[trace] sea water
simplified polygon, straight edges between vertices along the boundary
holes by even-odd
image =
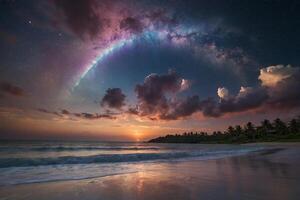
[[[203,144],[165,144],[143,143],[107,142],[69,142],[47,141],[14,141],[12,142],[0,142],[0,186],[9,185],[31,183],[92,178],[120,174],[138,172],[142,170],[144,165],[150,165],[154,163],[167,162],[181,162],[189,160],[201,160],[214,159],[245,154],[263,149],[258,145],[225,145]]]

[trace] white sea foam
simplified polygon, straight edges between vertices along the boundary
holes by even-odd
[[[2,145],[0,148],[0,185],[20,184],[64,180],[83,179],[87,178],[107,176],[118,174],[138,172],[142,169],[141,166],[177,161],[214,159],[245,154],[262,149],[262,147],[256,146],[232,145],[199,145],[159,144],[155,145],[151,144],[134,144],[130,143],[126,144],[122,143],[118,144],[85,144],[58,144],[54,143],[40,144],[32,144],[17,144]],[[64,151],[73,151],[72,156],[65,156]],[[89,154],[85,156],[85,151],[93,151],[94,154]],[[36,156],[32,156],[34,150]],[[11,155],[8,157],[5,155]]]

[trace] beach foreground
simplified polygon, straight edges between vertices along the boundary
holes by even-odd
[[[192,161],[174,161],[159,163],[144,163],[139,165],[139,171],[136,172],[89,179],[66,181],[0,186],[0,199],[12,200],[25,199],[38,200],[55,199],[73,200],[80,199],[112,199],[116,200],[121,199],[154,199],[158,200],[162,199],[274,199],[298,199],[300,195],[300,144],[269,144],[268,147],[275,147],[261,152],[257,152],[245,155],[217,159]]]

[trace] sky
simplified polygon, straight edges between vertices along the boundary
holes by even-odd
[[[230,0],[226,1],[206,0],[156,0],[0,0],[0,139],[48,139],[142,141],[158,136],[189,131],[223,131],[230,125],[244,124],[249,121],[257,124],[265,118],[272,120],[278,117],[287,120],[299,115],[300,107],[300,2],[296,0],[254,0],[250,1]]]

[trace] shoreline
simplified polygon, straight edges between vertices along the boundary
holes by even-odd
[[[243,155],[207,160],[196,160],[148,164],[141,163],[141,170],[136,172],[77,180],[69,180],[39,183],[32,183],[0,187],[0,196],[7,200],[30,199],[46,199],[62,199],[66,200],[89,199],[154,199],[197,199],[201,198],[214,199],[250,199],[249,195],[254,198],[259,199],[282,199],[284,194],[285,199],[297,199],[299,194],[298,187],[300,183],[300,171],[297,166],[300,164],[300,146],[298,142],[297,144],[272,144],[273,149],[268,149]]]
[[[119,162],[119,165],[130,167],[133,167],[137,165],[152,165],[158,163],[167,163],[188,162],[214,160],[241,156],[258,153],[261,153],[265,151],[269,151],[269,149],[265,149],[261,147],[257,146],[254,146],[257,148],[247,151],[239,152],[237,149],[237,151],[233,153],[232,151],[228,154],[217,155],[213,154],[208,156],[204,154],[204,155],[192,157],[184,157],[165,159],[161,159],[145,160],[137,161]],[[0,184],[0,187],[11,186],[25,185],[32,184],[39,184],[56,182],[73,181],[78,181],[90,179],[94,179],[112,176],[119,175],[135,173],[139,172],[138,171],[134,172],[130,172],[126,171],[127,172],[118,172],[109,174],[90,176],[91,177],[73,178],[68,179],[66,178],[51,180],[31,181],[19,183],[12,183],[5,185]],[[98,167],[101,167],[105,165],[112,165],[116,163],[98,163]],[[228,144],[218,144],[222,146],[227,145]],[[198,144],[192,144],[195,145],[200,145]],[[111,166],[112,168],[115,166]],[[39,166],[34,166],[37,167]]]
[[[229,144],[233,145],[238,144],[236,145],[249,144],[270,144],[274,143],[283,144],[291,144],[296,143],[300,144],[300,138],[296,140],[280,140],[268,141],[264,141],[246,142],[240,142],[242,143],[234,142],[201,142],[197,143],[189,142],[152,142],[148,141],[144,142],[147,143],[152,144],[150,143],[157,144]]]

